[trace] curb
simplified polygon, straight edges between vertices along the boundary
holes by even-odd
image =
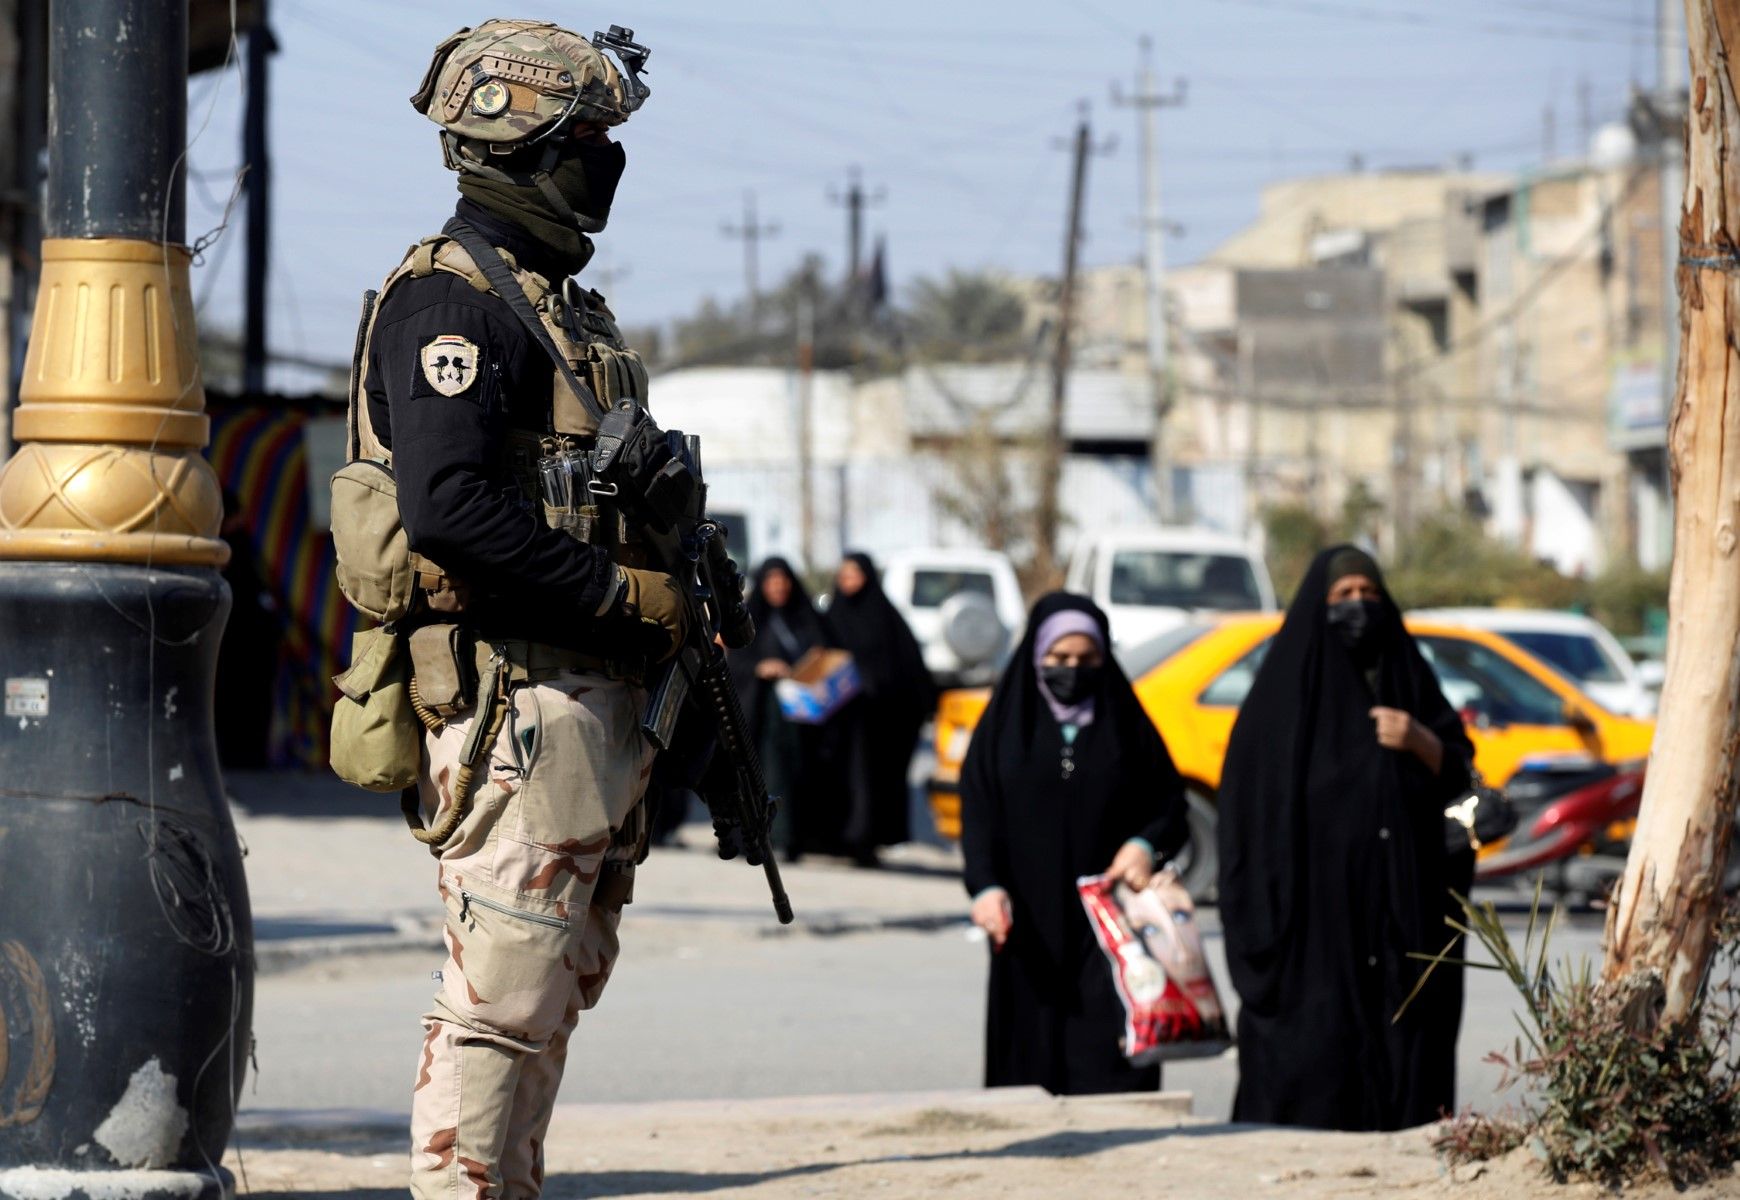
[[[677,906],[666,908],[650,903],[635,913],[636,924],[682,924],[716,920],[740,925],[749,936],[764,938],[818,937],[835,938],[886,932],[930,933],[971,928],[967,915],[955,911],[874,916],[824,912],[808,919],[800,914],[792,926],[781,926],[770,916],[749,916],[729,911],[708,914]],[[392,932],[335,934],[284,938],[257,938],[253,947],[257,972],[266,976],[325,959],[407,951],[443,951],[441,925],[408,922]]]
[[[656,1127],[719,1118],[788,1118],[810,1116],[847,1117],[933,1111],[982,1112],[1006,1109],[1138,1106],[1153,1116],[1192,1117],[1193,1093],[1184,1090],[1054,1097],[1036,1086],[902,1092],[832,1093],[739,1099],[720,1098],[659,1100],[618,1103],[559,1103],[552,1114],[589,1123],[603,1120],[646,1121]],[[401,1111],[361,1109],[265,1109],[240,1111],[235,1122],[235,1141],[244,1149],[285,1142],[312,1147],[324,1141],[365,1141],[406,1136],[410,1115]]]

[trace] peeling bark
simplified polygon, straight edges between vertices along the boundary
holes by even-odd
[[[1635,838],[1608,920],[1606,979],[1615,986],[1659,998],[1655,1019],[1675,1023],[1693,1012],[1714,948],[1714,923],[1740,782],[1740,522],[1740,357],[1732,337],[1740,311],[1740,179],[1740,108],[1729,47],[1740,49],[1740,0],[1686,0],[1691,77],[1686,194],[1680,220],[1680,364],[1676,399],[1669,429],[1669,451],[1676,508],[1667,669],[1657,732]]]

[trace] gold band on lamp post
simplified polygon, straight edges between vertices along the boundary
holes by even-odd
[[[45,239],[40,287],[12,432],[18,450],[0,469],[0,560],[74,560],[186,566],[223,566],[229,548],[217,537],[222,519],[222,489],[201,452],[209,439],[189,277],[190,253],[184,248],[136,239]]]

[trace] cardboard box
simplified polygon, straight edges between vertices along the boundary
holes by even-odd
[[[775,693],[786,720],[801,724],[818,725],[825,723],[860,693],[861,681],[853,656],[845,650],[816,648],[805,654],[794,667],[790,677],[776,682]]]

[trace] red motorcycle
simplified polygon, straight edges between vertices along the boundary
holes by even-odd
[[[1646,763],[1640,762],[1618,766],[1580,755],[1555,755],[1526,760],[1504,789],[1519,816],[1518,826],[1508,837],[1482,848],[1475,873],[1478,882],[1492,882],[1539,870],[1544,872],[1544,891],[1570,903],[1586,903],[1604,897],[1623,869],[1642,794]]]

